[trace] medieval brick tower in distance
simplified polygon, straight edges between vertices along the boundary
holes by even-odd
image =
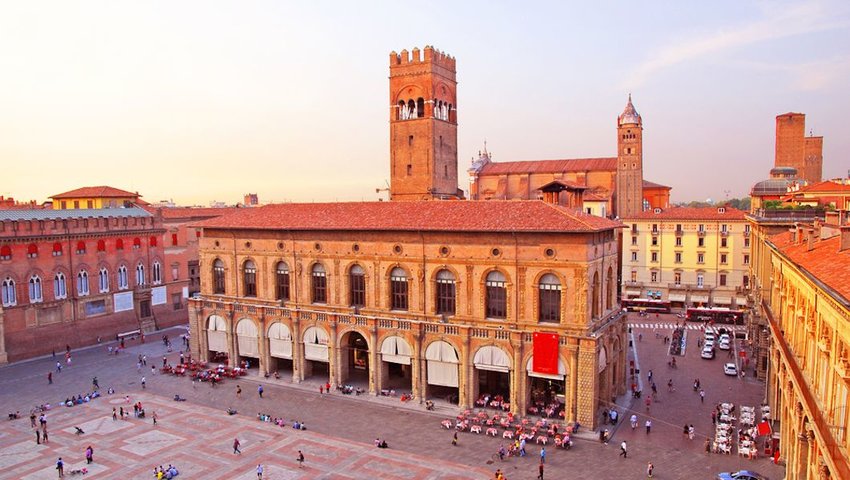
[[[461,198],[463,192],[458,189],[456,66],[454,58],[427,45],[422,52],[417,48],[390,54],[390,140],[391,170],[390,199],[396,201]]]
[[[643,181],[642,158],[642,120],[632,103],[630,94],[628,102],[623,112],[618,118],[617,128],[618,138],[617,142],[618,150],[618,156],[616,183],[616,209],[615,214],[620,218],[632,218],[637,214],[643,211]]]

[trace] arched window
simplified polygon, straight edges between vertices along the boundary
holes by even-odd
[[[97,241],[97,252],[104,252],[106,249],[104,240],[101,239]]]
[[[600,311],[600,286],[599,273],[594,271],[593,279],[591,287],[591,300],[592,304],[591,309],[591,318],[595,319],[599,317]]]
[[[117,271],[118,275],[118,290],[124,290],[129,288],[128,273],[126,265],[120,265]]]
[[[78,273],[77,278],[77,285],[78,295],[83,296],[89,295],[90,292],[89,287],[89,280],[88,276],[87,271],[83,270]]]
[[[120,239],[120,238],[116,240],[116,250],[123,250],[124,248],[124,244],[123,239]]]
[[[104,293],[109,291],[109,276],[107,268],[100,268],[98,275],[98,284],[100,293]]]
[[[447,107],[446,112],[446,116],[445,120],[447,121],[451,121],[452,104],[448,104]]]
[[[606,311],[612,309],[613,305],[615,301],[616,290],[614,282],[614,276],[612,267],[609,267],[608,271],[607,276],[606,286],[607,290],[605,298],[606,298],[606,303],[605,307]]]
[[[146,281],[145,272],[145,268],[143,264],[139,263],[136,268],[136,285],[141,286],[145,285]]]
[[[286,301],[290,300],[290,282],[288,265],[284,262],[278,262],[276,269],[276,299]]]
[[[64,253],[63,252],[62,244],[58,242],[53,243],[52,254],[55,258],[56,256],[60,256]]]
[[[55,299],[63,299],[67,297],[67,288],[65,275],[61,272],[57,272],[54,278],[54,295]]]
[[[256,297],[257,293],[256,272],[256,267],[253,261],[249,260],[244,263],[243,270],[244,296],[249,297]]]
[[[30,258],[37,258],[38,256],[38,246],[35,244],[29,244],[27,247],[27,257]]]
[[[327,282],[326,273],[323,265],[318,263],[313,265],[311,273],[311,283],[312,303],[327,303]]]
[[[408,310],[408,286],[407,275],[404,269],[400,267],[394,267],[390,274],[390,290],[391,310]]]
[[[79,254],[85,254],[86,252],[86,246],[84,241],[78,241],[76,247],[76,253]]]
[[[421,97],[417,99],[417,118],[421,118],[424,117],[425,111],[425,103],[424,99]]]
[[[542,276],[539,283],[538,292],[539,313],[538,318],[539,322],[560,323],[561,317],[561,285],[558,277],[550,273]]]
[[[162,278],[161,265],[158,261],[154,261],[152,265],[152,282],[154,285],[158,285],[162,283]]]
[[[5,280],[4,280],[0,289],[0,293],[2,297],[2,305],[5,307],[13,306],[16,305],[16,291],[15,284],[14,280],[7,276]]]
[[[222,260],[216,259],[213,264],[213,294],[225,294],[225,266]]]
[[[33,275],[29,280],[29,298],[31,303],[43,302],[42,287],[42,281],[38,275]]]
[[[416,118],[418,117],[418,113],[416,110],[416,105],[415,103],[412,99],[408,101],[408,107],[409,117],[407,118]]]
[[[152,247],[156,247],[157,245],[157,237],[155,236],[151,236],[149,239],[149,245]]]
[[[402,100],[400,100],[398,104],[398,120],[407,120],[408,118],[408,113],[406,109],[406,103]]]
[[[132,248],[135,249],[139,249],[141,246],[141,242],[140,238],[136,237],[133,240],[133,244]]]
[[[454,274],[448,270],[444,269],[437,272],[436,283],[436,313],[444,315],[454,315],[456,312],[456,280]]]
[[[353,265],[349,272],[349,297],[350,305],[353,306],[361,307],[365,306],[365,294],[366,290],[365,279],[365,271],[360,265]]]
[[[498,271],[492,271],[487,275],[485,284],[486,290],[486,304],[485,309],[487,318],[493,318],[502,319],[506,318],[507,297],[506,280],[505,275]]]
[[[3,245],[0,249],[0,260],[11,260],[12,256],[12,252],[11,247],[7,245]]]

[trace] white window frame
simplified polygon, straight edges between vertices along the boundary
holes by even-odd
[[[139,263],[136,267],[136,285],[141,286],[145,285],[145,268],[143,264]]]
[[[32,275],[29,280],[29,295],[30,303],[36,303],[43,302],[43,298],[42,281],[38,275]]]
[[[88,274],[86,270],[81,270],[77,276],[77,287],[78,295],[82,296],[86,296],[90,294],[89,281]]]
[[[154,285],[158,285],[162,283],[161,265],[158,261],[154,261],[152,265],[152,282]]]
[[[109,291],[109,271],[105,268],[101,268],[99,272],[99,293],[105,293]]]
[[[2,293],[2,305],[5,307],[15,306],[17,304],[16,293],[16,288],[15,281],[10,277],[6,277],[2,284],[0,288],[0,293]]]
[[[118,284],[117,286],[119,290],[125,290],[129,288],[128,275],[126,265],[120,265],[117,271],[118,275]]]
[[[54,277],[54,295],[55,299],[63,299],[67,298],[67,287],[66,278],[63,272],[58,272]]]

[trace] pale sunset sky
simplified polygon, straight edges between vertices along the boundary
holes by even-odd
[[[466,169],[486,141],[495,161],[614,156],[616,152],[615,122],[630,91],[644,121],[644,178],[673,187],[673,201],[744,196],[773,166],[775,115],[791,111],[807,113],[807,129],[824,136],[824,178],[846,176],[850,163],[850,2],[840,0],[805,2],[753,1],[679,2],[312,1],[5,1],[0,4],[0,195],[35,201],[82,186],[107,185],[140,192],[150,203],[169,198],[182,205],[241,201],[243,193],[258,192],[261,201],[378,200],[375,189],[389,179],[388,52],[431,45],[457,58],[460,187],[468,189]]]

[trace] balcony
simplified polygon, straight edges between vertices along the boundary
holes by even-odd
[[[624,282],[624,287],[640,288],[644,287],[643,286],[643,282],[639,282],[628,281]]]
[[[743,235],[745,238],[749,238],[751,232],[749,230],[745,230],[743,233]]]
[[[705,237],[706,235],[706,230],[698,230],[697,233],[699,237]]]
[[[676,229],[678,230],[675,230],[675,235],[678,237],[682,237],[684,234],[684,230],[680,229]]]
[[[728,237],[730,233],[728,230],[721,230],[720,233],[721,236],[724,237]]]

